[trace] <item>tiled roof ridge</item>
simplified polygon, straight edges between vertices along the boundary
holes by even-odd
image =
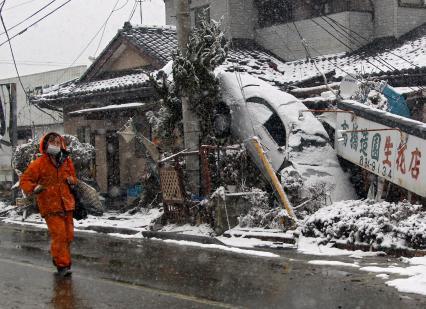
[[[149,76],[151,72],[147,70],[141,69],[134,69],[130,70],[124,70],[121,72],[112,72],[117,74],[113,76],[104,76],[100,78],[96,79],[92,79],[89,81],[81,81],[80,79],[76,79],[74,82],[75,85],[78,86],[85,84],[93,83],[95,82],[99,82],[121,78],[125,76],[131,76],[140,74],[144,74],[148,76]]]
[[[120,33],[121,32],[125,32],[135,30],[145,29],[150,30],[167,30],[176,31],[176,26],[170,25],[141,25],[125,24],[125,26],[117,31]]]

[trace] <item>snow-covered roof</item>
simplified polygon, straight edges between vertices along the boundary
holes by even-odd
[[[115,110],[133,109],[138,108],[145,106],[145,103],[140,103],[134,102],[136,103],[116,104],[110,105],[94,108],[90,108],[78,110],[69,113],[69,115],[79,115],[94,112],[110,111]]]
[[[305,59],[287,62],[277,68],[286,74],[284,81],[289,84],[299,82],[321,76],[316,68],[314,62],[323,73],[330,73],[335,70],[334,77],[340,78],[348,74],[373,75],[378,76],[407,75],[419,71],[426,74],[426,24],[425,24],[405,35],[398,40],[394,40],[390,38],[372,43],[359,50],[349,54],[342,53],[338,54],[321,56],[311,59]]]
[[[411,73],[418,72],[426,76],[426,23],[396,41],[389,39],[382,44],[371,44],[351,54],[344,53],[294,61],[285,62],[256,44],[253,40],[237,41],[232,45],[226,61],[219,69],[229,72],[245,72],[278,87],[305,83],[310,80],[322,78],[314,64],[314,60],[319,69],[329,76],[339,79],[344,75],[358,73],[384,76],[388,78],[393,75],[400,76],[404,74],[409,78],[417,78]],[[119,31],[118,36],[122,36],[161,63],[165,64],[172,59],[172,55],[177,46],[176,28],[172,26],[133,26],[126,24],[124,28]],[[146,85],[149,77],[144,73],[129,73],[124,76],[102,80],[83,83],[76,82],[60,87],[56,90],[42,95],[33,99],[32,102],[44,102],[67,99],[74,97],[84,98],[99,93],[108,93],[112,91],[138,88]]]
[[[119,91],[149,87],[149,77],[147,73],[141,72],[135,73],[128,74],[118,77],[108,79],[93,81],[85,83],[80,83],[76,81],[58,87],[48,92],[36,97],[32,98],[33,103],[63,100],[78,98],[84,98],[94,96],[98,94],[103,94],[105,95],[110,93]]]
[[[146,53],[154,58],[159,60],[165,64],[172,59],[172,52],[177,48],[176,29],[174,26],[131,26],[129,25],[120,30],[121,35],[128,39],[135,45]]]
[[[285,64],[283,61],[268,52],[252,41],[247,41],[244,43],[238,43],[232,45],[225,63],[218,68],[227,72],[245,72],[278,87],[286,84],[286,73],[281,69]]]

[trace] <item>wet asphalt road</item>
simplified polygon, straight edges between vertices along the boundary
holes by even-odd
[[[48,253],[48,237],[46,231],[30,227],[5,225],[0,223],[0,308],[229,308],[426,308],[426,298],[415,294],[403,294],[385,284],[373,274],[345,267],[309,265],[307,261],[319,258],[300,254],[293,251],[280,251],[281,258],[265,258],[234,253],[218,250],[181,246],[154,240],[138,240],[120,239],[99,234],[77,233],[73,247],[74,271],[72,278],[59,280],[55,277]],[[334,257],[333,260],[343,259]]]

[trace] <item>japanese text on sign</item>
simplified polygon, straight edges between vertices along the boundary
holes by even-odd
[[[393,130],[381,124],[359,117],[354,117],[348,113],[338,113],[337,118],[336,129],[338,133],[336,135],[336,150],[338,155],[356,164],[369,171],[394,183],[424,197],[426,196],[426,158],[422,157],[422,153],[426,152],[426,140],[420,138],[409,134],[402,134],[397,129]]]

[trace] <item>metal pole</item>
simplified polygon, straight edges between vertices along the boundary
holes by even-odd
[[[18,138],[17,131],[18,126],[17,125],[17,100],[16,83],[11,83],[10,86],[9,90],[10,96],[10,117],[9,134],[12,147],[12,154],[16,150]],[[16,171],[12,170],[12,179],[13,185],[18,181],[18,177],[15,172]],[[12,189],[12,203],[15,204],[16,195],[16,191]]]
[[[191,111],[190,106],[190,99],[187,94],[184,93],[181,98],[182,102],[182,112],[184,131],[184,141],[185,147],[190,151],[199,151],[200,143],[200,122],[196,114]],[[189,41],[190,29],[190,9],[189,0],[177,0],[176,10],[177,22],[177,29],[178,45],[182,55],[185,55],[187,51],[187,45]],[[186,156],[186,171],[188,182],[188,188],[194,195],[199,195],[200,189],[200,166],[199,153]]]
[[[140,10],[140,14],[141,26],[143,24],[143,20],[142,7],[142,0],[139,0]]]

